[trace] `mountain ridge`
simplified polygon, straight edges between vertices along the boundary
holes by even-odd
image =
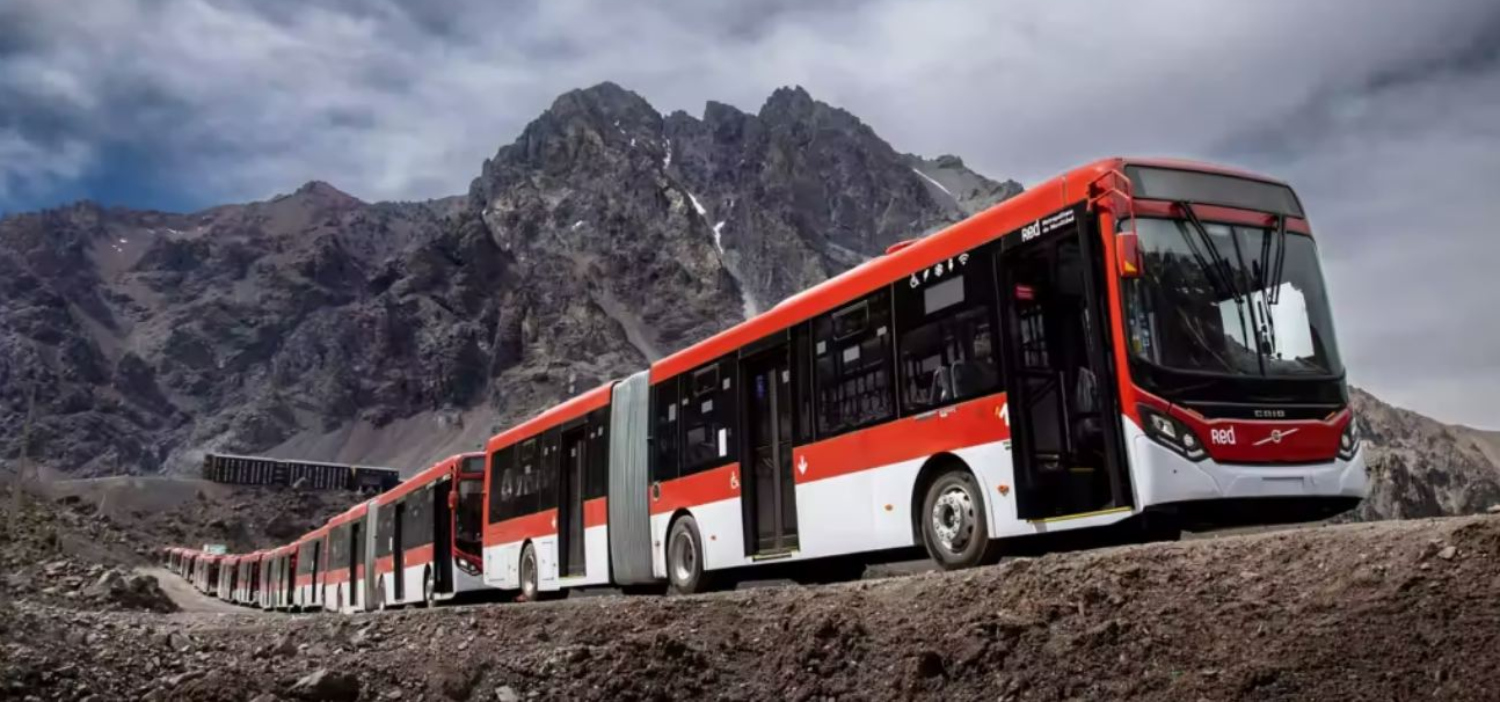
[[[88,202],[0,218],[0,411],[0,458],[19,458],[26,386],[40,389],[31,453],[67,475],[192,471],[202,451],[217,450],[418,466],[441,452],[472,447],[500,425],[607,378],[620,376],[739,320],[783,294],[842,271],[845,259],[874,256],[897,232],[890,226],[873,238],[855,236],[849,221],[874,221],[876,209],[903,211],[911,222],[934,226],[960,218],[956,203],[935,199],[924,180],[857,118],[793,88],[773,94],[762,109],[779,133],[750,114],[710,102],[703,115],[737,122],[756,135],[747,147],[734,132],[687,134],[697,118],[662,116],[640,96],[610,83],[566,93],[483,165],[466,194],[419,202],[365,202],[320,179],[263,200],[178,213],[107,208]],[[807,136],[830,143],[827,165],[841,158],[868,166],[828,172],[856,190],[838,205],[844,224],[820,230],[831,219],[808,196],[777,182]],[[753,251],[729,225],[728,201],[752,202],[778,225]],[[688,164],[733,178],[695,180]],[[998,196],[1020,189],[976,176]],[[773,282],[764,273],[795,266],[798,273]],[[790,257],[789,251],[811,251],[812,264]]]

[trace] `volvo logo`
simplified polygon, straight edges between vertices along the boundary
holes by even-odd
[[[1286,410],[1282,409],[1257,409],[1252,411],[1255,418],[1268,419],[1277,419],[1286,417]]]
[[[1255,442],[1254,446],[1261,446],[1270,443],[1274,443],[1279,444],[1284,438],[1297,432],[1300,428],[1293,428],[1284,430],[1277,429],[1273,430],[1268,437],[1259,441]]]

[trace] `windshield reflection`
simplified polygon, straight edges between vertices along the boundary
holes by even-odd
[[[1188,221],[1146,218],[1136,223],[1142,260],[1142,274],[1125,282],[1126,312],[1130,350],[1139,359],[1170,369],[1245,376],[1330,376],[1342,374],[1325,287],[1312,238],[1299,233],[1213,223],[1197,226]]]

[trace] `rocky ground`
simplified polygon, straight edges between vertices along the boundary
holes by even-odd
[[[1342,525],[1012,560],[995,567],[959,573],[930,573],[815,588],[772,587],[685,598],[597,596],[548,603],[450,607],[353,616],[242,612],[230,614],[163,574],[184,612],[161,614],[89,598],[0,597],[0,698],[47,700],[419,700],[914,699],[1063,700],[1076,699],[1494,699],[1500,695],[1500,515]]]
[[[0,601],[18,599],[78,609],[174,612],[177,608],[153,579],[134,572],[152,562],[151,549],[164,544],[197,545],[221,542],[237,553],[287,543],[349,507],[357,498],[351,494],[224,486],[197,480],[123,478],[98,481],[71,481],[47,485],[34,484],[18,498],[10,485],[0,484]]]

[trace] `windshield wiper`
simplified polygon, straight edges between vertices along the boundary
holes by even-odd
[[[1208,253],[1209,261],[1205,262],[1203,256],[1191,239],[1186,239],[1190,249],[1201,267],[1211,274],[1207,276],[1210,283],[1215,289],[1215,293],[1234,302],[1241,329],[1241,338],[1249,343],[1253,321],[1247,326],[1245,315],[1245,301],[1237,283],[1228,275],[1225,261],[1188,201],[1178,201],[1174,203],[1185,212],[1187,221]],[[1261,355],[1260,348],[1256,348],[1257,356]]]
[[[1269,355],[1278,349],[1274,316],[1270,309],[1278,304],[1282,283],[1286,250],[1286,229],[1285,215],[1276,215],[1276,229],[1267,233],[1262,242],[1261,269],[1258,283],[1261,293],[1262,335],[1269,347],[1264,352]],[[1276,259],[1272,260],[1271,255],[1274,241]]]

